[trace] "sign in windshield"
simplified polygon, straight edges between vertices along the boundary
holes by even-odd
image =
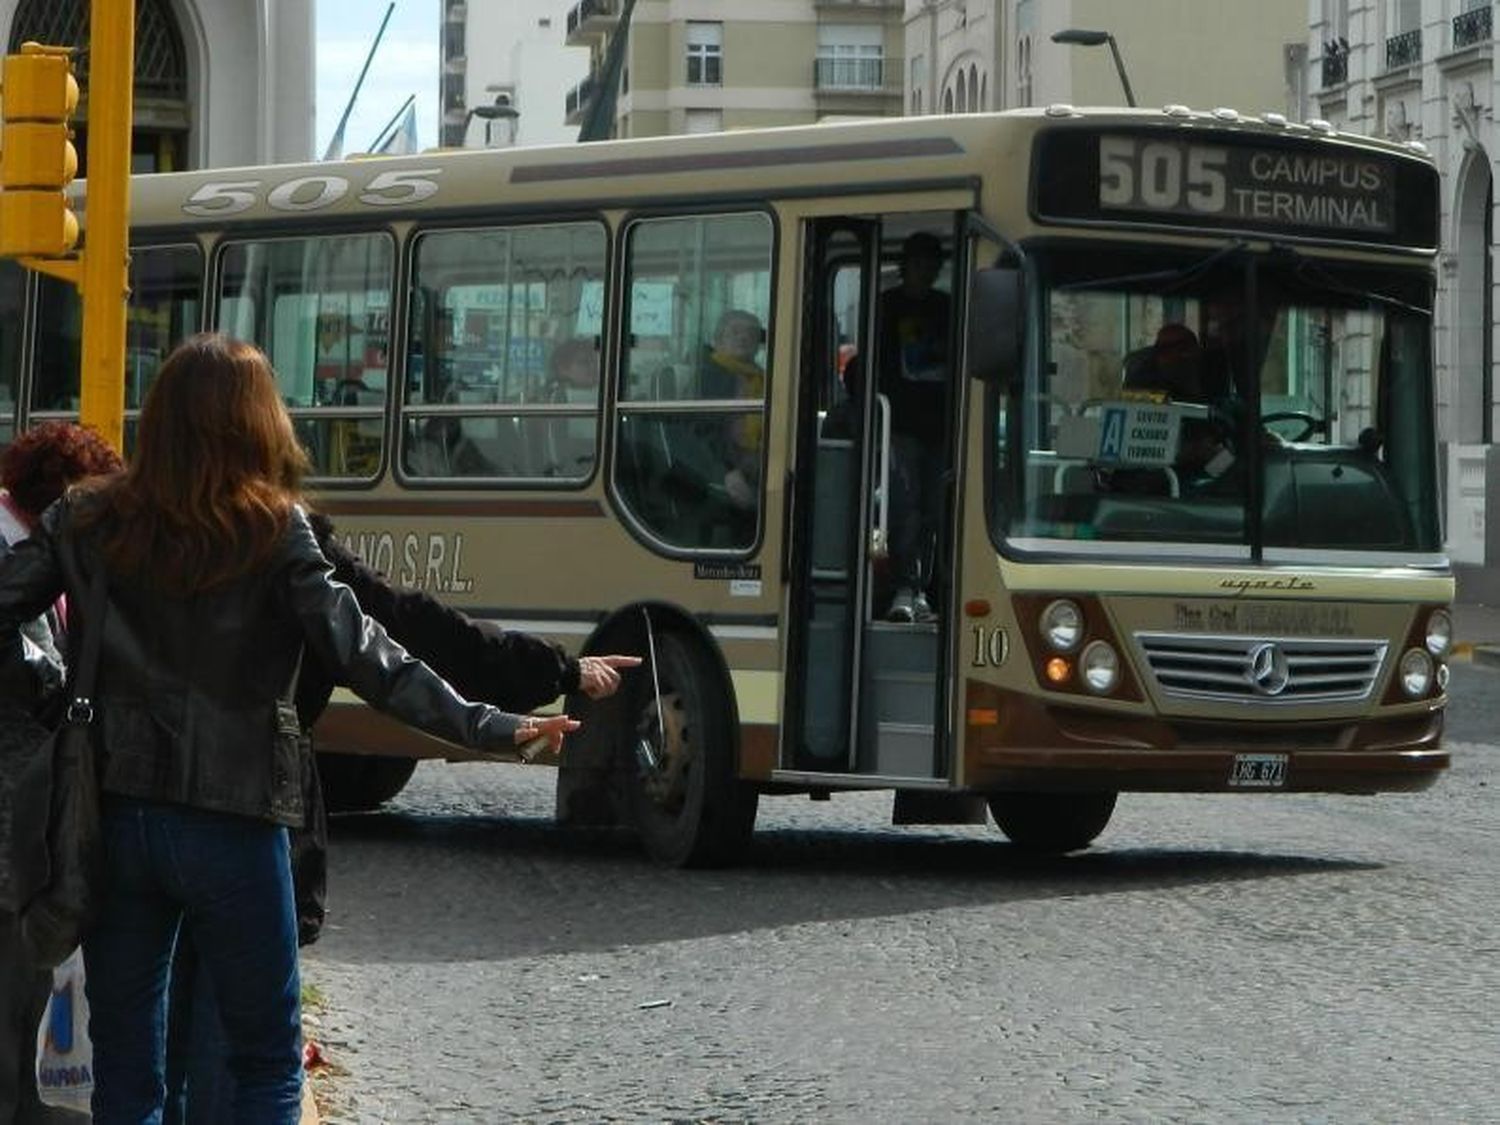
[[[1180,135],[1163,131],[1097,131],[1059,130],[1039,137],[1034,209],[1040,218],[1215,228],[1325,239],[1433,246],[1436,238],[1436,172],[1423,162],[1349,145],[1230,135]]]

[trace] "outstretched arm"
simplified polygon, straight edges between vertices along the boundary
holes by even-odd
[[[579,690],[595,700],[613,693],[620,685],[619,669],[633,667],[640,659],[620,656],[574,658],[558,646],[528,633],[504,630],[491,622],[477,621],[422,591],[398,589],[383,575],[368,566],[336,539],[331,521],[315,513],[309,518],[320,546],[333,567],[333,577],[351,588],[364,610],[386,627],[392,637],[429,665],[469,699],[485,701],[512,711],[528,711],[551,702],[561,695]]]
[[[295,513],[289,535],[285,580],[289,604],[319,662],[371,704],[412,725],[443,738],[482,750],[509,749],[543,733],[560,738],[571,722],[564,715],[558,723],[507,713],[485,704],[472,703],[391,638],[381,626],[364,613],[351,590],[331,579],[330,570],[303,515]]]

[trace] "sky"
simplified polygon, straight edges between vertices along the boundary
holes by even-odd
[[[438,145],[438,109],[440,0],[396,0],[393,14],[353,108],[345,133],[345,152],[365,151],[409,95],[416,95],[418,146],[425,148]],[[316,38],[316,156],[321,157],[345,109],[390,0],[315,0]]]

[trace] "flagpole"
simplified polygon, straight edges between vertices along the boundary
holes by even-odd
[[[371,63],[385,32],[387,26],[396,6],[395,0],[391,0],[371,48],[367,55],[351,96],[322,159],[327,160],[335,159],[335,147],[339,150],[338,155],[342,155],[342,144],[344,131]]]
[[[367,148],[367,152],[375,152],[380,144],[398,123],[408,107],[414,102],[416,94],[412,94],[406,99],[393,117],[386,124]]]

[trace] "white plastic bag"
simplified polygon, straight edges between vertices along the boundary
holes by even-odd
[[[88,1033],[89,1010],[84,990],[85,971],[81,950],[75,949],[53,972],[53,990],[38,1030],[36,1064],[38,1093],[43,1104],[88,1113],[93,1087],[92,1045]]]

